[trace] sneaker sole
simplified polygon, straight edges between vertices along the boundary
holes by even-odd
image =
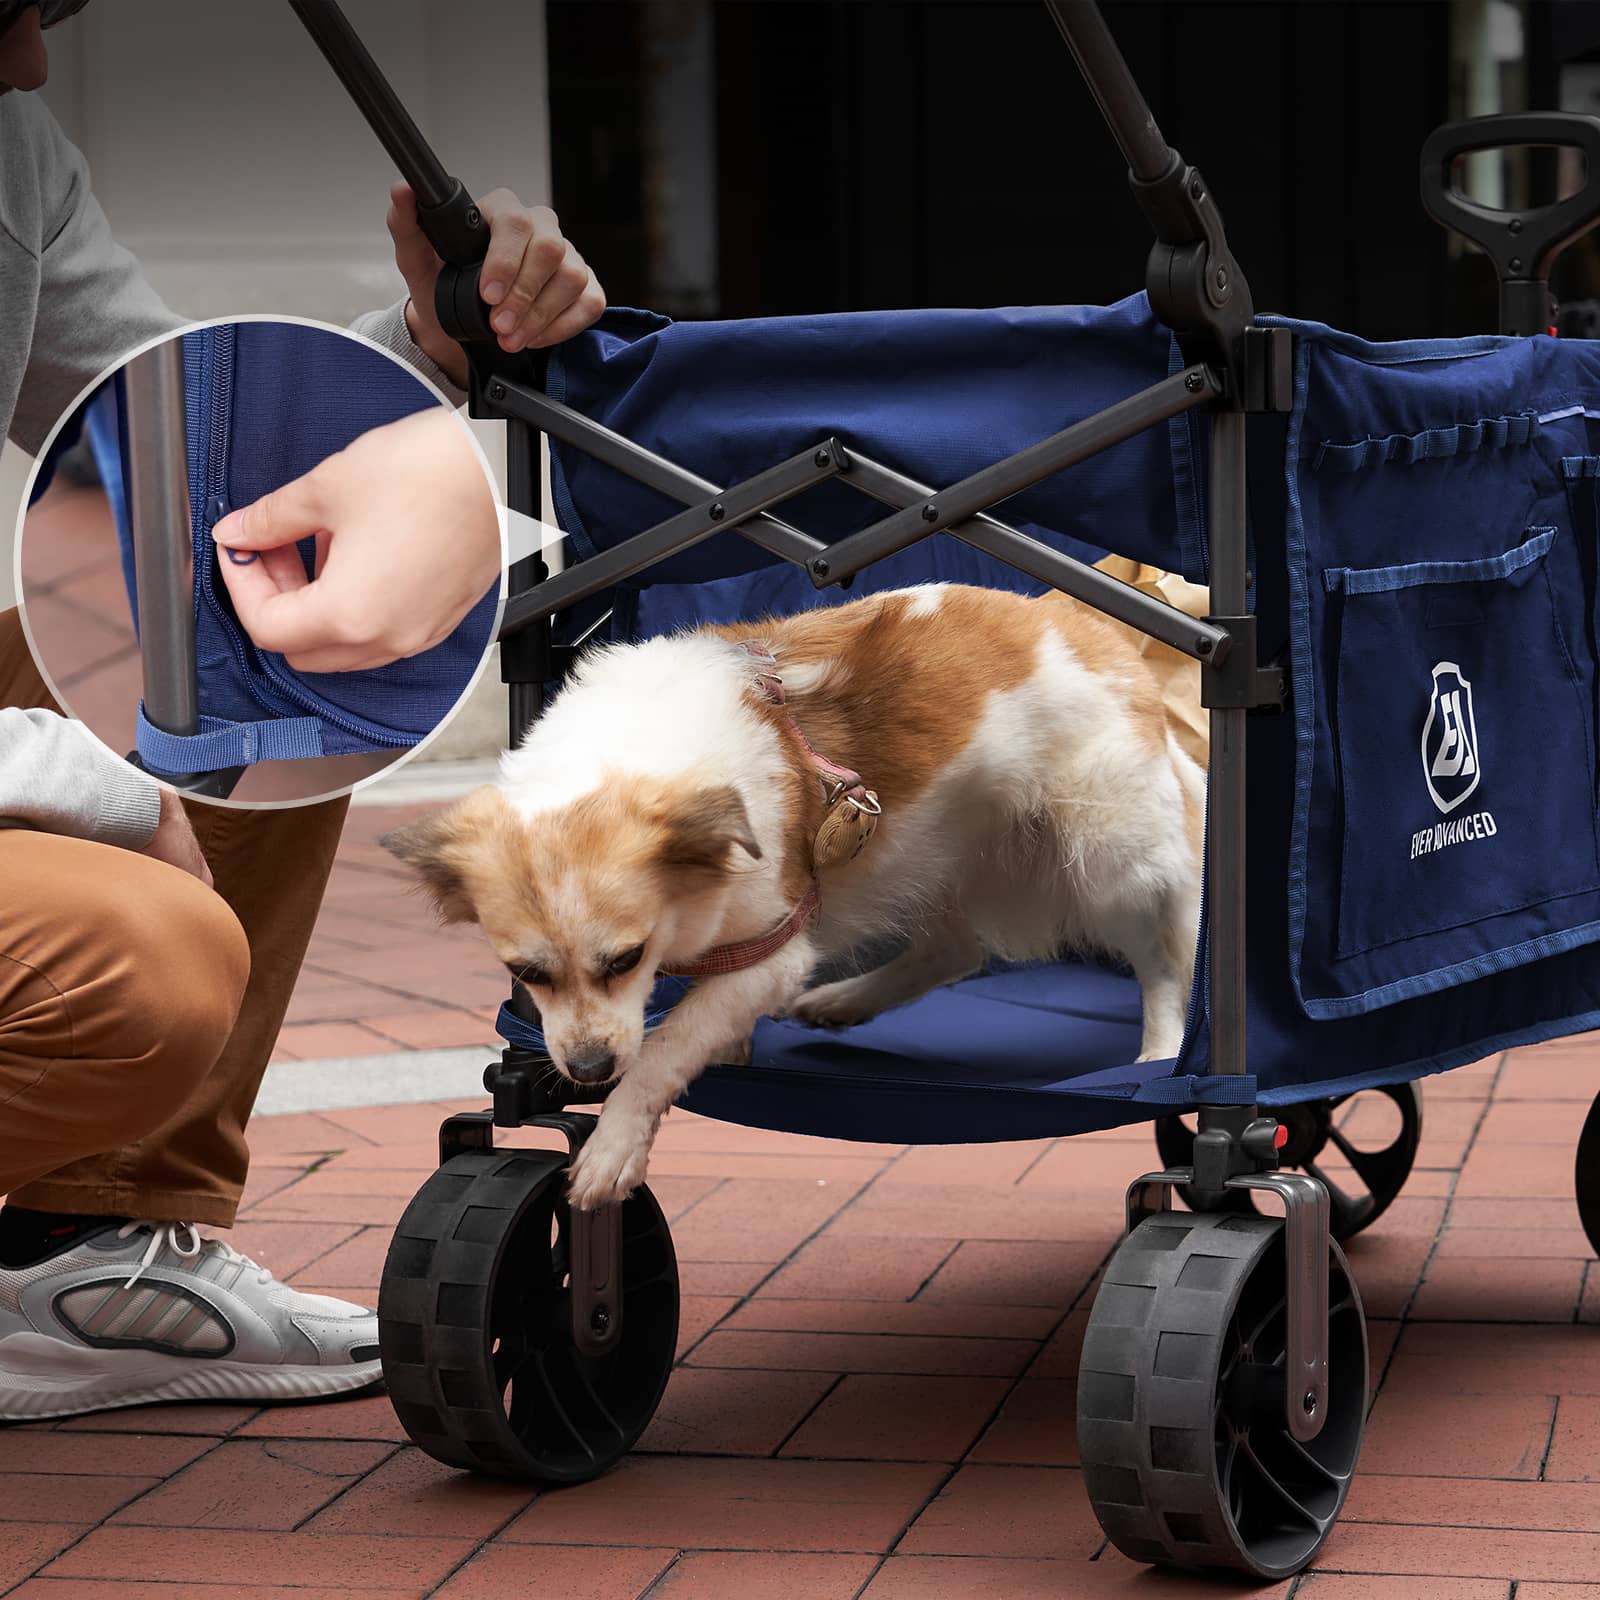
[[[381,1380],[381,1363],[375,1360],[338,1367],[243,1364],[224,1360],[174,1356],[155,1351],[91,1349],[29,1332],[0,1341],[0,1422],[44,1420],[124,1407],[179,1401],[286,1402],[321,1398],[367,1387]]]

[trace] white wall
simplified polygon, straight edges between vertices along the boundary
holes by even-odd
[[[313,316],[340,324],[403,293],[384,225],[388,187],[396,176],[386,155],[283,0],[99,0],[49,34],[52,72],[43,96],[90,163],[94,189],[119,239],[139,256],[153,284],[175,310],[198,319],[255,310]],[[532,204],[549,199],[549,145],[543,0],[345,0],[346,12],[445,164],[474,192],[505,186]],[[12,541],[28,462],[8,444],[0,470],[0,603],[11,603]],[[479,434],[498,467],[499,428],[484,424]]]
[[[153,282],[175,308],[201,317],[247,310],[283,311],[343,321],[400,291],[382,221],[394,172],[385,154],[283,0],[219,4],[217,0],[102,0],[50,34],[53,71],[44,96],[90,161],[94,187],[119,237],[142,258]],[[449,169],[475,191],[505,185],[531,201],[547,199],[549,169],[542,5],[531,0],[346,0],[347,13]]]

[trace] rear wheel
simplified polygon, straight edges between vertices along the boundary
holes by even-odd
[[[1283,1222],[1262,1216],[1162,1214],[1136,1226],[1113,1256],[1090,1316],[1079,1377],[1078,1432],[1086,1488],[1103,1529],[1119,1550],[1134,1560],[1181,1567],[1228,1568],[1273,1581],[1302,1570],[1324,1543],[1344,1503],[1360,1447],[1367,1403],[1367,1342],[1359,1296],[1338,1245],[1329,1242],[1329,1385],[1322,1431],[1304,1444],[1292,1437],[1286,1422],[1286,1287]]]
[[[1412,1169],[1420,1141],[1423,1104],[1414,1083],[1358,1091],[1354,1094],[1269,1109],[1287,1131],[1287,1141],[1280,1154],[1280,1168],[1301,1170],[1325,1184],[1330,1198],[1330,1231],[1336,1240],[1345,1241],[1374,1223],[1397,1197]],[[1160,1158],[1167,1168],[1192,1166],[1196,1126],[1193,1114],[1160,1119],[1154,1124]],[[1228,1190],[1221,1196],[1200,1196],[1188,1185],[1176,1191],[1190,1210],[1254,1213],[1255,1207],[1248,1190]],[[1600,1151],[1596,1154],[1596,1184],[1600,1187]]]

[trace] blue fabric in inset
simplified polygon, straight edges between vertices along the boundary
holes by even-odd
[[[221,576],[211,529],[222,516],[301,476],[366,432],[439,403],[417,376],[380,351],[330,330],[294,322],[248,321],[205,328],[183,336],[195,591],[196,649],[200,699],[207,730],[187,738],[161,733],[140,720],[140,754],[164,771],[202,772],[239,764],[238,752],[254,749],[253,761],[409,749],[434,729],[464,692],[490,644],[499,586],[484,595],[445,641],[415,656],[360,673],[312,673],[293,668],[281,654],[256,648],[238,622]],[[137,611],[127,499],[122,487],[125,429],[109,430],[110,404],[120,404],[120,382],[89,403],[90,437],[117,518],[131,603]],[[314,570],[314,540],[299,547],[309,577]],[[266,725],[279,722],[289,727],[271,734]]]

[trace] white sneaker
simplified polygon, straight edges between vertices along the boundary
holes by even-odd
[[[363,1388],[380,1378],[376,1313],[346,1301],[294,1291],[258,1264],[217,1239],[203,1239],[191,1224],[136,1221],[88,1237],[60,1254],[21,1269],[0,1268],[0,1421],[33,1420],[162,1401],[277,1401],[305,1399]]]

